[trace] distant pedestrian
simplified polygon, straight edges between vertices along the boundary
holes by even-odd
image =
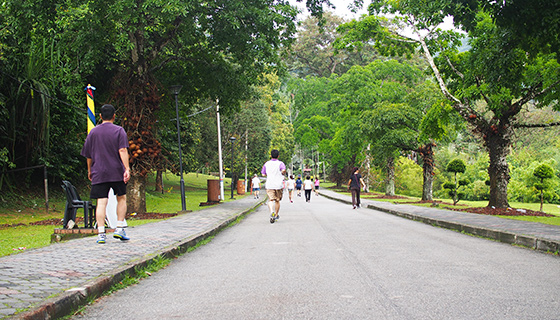
[[[129,145],[127,135],[123,128],[114,124],[115,116],[115,108],[111,105],[107,104],[102,106],[100,115],[103,122],[92,129],[86,138],[81,154],[87,158],[88,176],[92,184],[90,194],[90,198],[97,199],[96,214],[96,218],[98,229],[98,236],[97,243],[102,244],[106,242],[105,226],[106,210],[108,202],[109,190],[113,189],[117,197],[117,225],[113,237],[124,241],[131,239],[126,236],[124,222],[127,210],[126,197],[126,185],[130,178],[129,158],[128,149]]]
[[[278,150],[275,149],[271,151],[271,159],[264,164],[261,171],[262,175],[267,177],[265,186],[269,200],[268,206],[271,214],[271,223],[278,219],[279,219],[280,201],[282,200],[283,192],[284,175],[286,171],[286,166],[282,161],[278,160],[279,154]]]
[[[311,180],[309,176],[307,176],[303,184],[304,185],[304,189],[306,202],[310,202],[311,194],[312,191],[314,186],[313,187],[313,183]]]
[[[298,177],[295,182],[296,184],[297,196],[300,197],[301,197],[301,193],[303,182],[301,179],[301,175],[298,175]]]
[[[354,167],[353,170],[353,174],[352,174],[348,183],[349,189],[351,190],[352,198],[353,209],[360,208],[360,190],[362,186],[365,191],[366,187],[366,186],[359,171],[359,167]]]
[[[255,199],[257,199],[259,198],[260,188],[260,179],[259,179],[257,174],[254,174],[254,176],[252,180],[252,194],[253,194]]]
[[[293,202],[293,195],[295,186],[295,182],[294,177],[295,176],[291,175],[286,183],[286,184],[288,191],[289,199],[292,204]]]
[[[316,177],[314,183],[314,187],[315,195],[317,196],[319,195],[318,192],[320,184],[320,181],[318,177]]]

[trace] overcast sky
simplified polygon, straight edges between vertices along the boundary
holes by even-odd
[[[336,10],[331,9],[333,8],[328,8],[327,11],[332,11],[338,16],[344,17],[348,19],[357,18],[362,14],[367,13],[367,6],[370,2],[367,0],[364,1],[364,8],[360,10],[357,14],[352,13],[347,7],[354,1],[350,0],[330,0],[336,6]],[[290,0],[290,4],[297,6],[303,12],[299,17],[300,21],[304,17],[309,14],[305,7],[305,0],[302,2],[298,2],[295,0]]]
[[[354,19],[358,19],[362,15],[367,13],[367,7],[371,1],[369,0],[364,0],[364,4],[363,8],[356,13],[351,12],[348,8],[349,5],[352,4],[353,0],[330,0],[336,7],[335,11],[331,8],[325,9],[328,11],[332,11],[338,16],[343,17],[349,20]],[[296,0],[289,0],[291,4],[299,8],[303,12],[298,16],[298,20],[302,20],[309,15],[308,11],[305,7],[305,0],[301,2],[297,2]],[[445,19],[444,23],[441,27],[448,30],[453,28],[453,19],[449,17]],[[410,32],[404,31],[403,34],[407,36],[413,37]]]

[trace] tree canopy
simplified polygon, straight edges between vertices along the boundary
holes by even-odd
[[[506,158],[508,154],[514,127],[524,125],[518,121],[517,116],[529,101],[536,101],[538,107],[549,106],[557,107],[560,79],[560,70],[555,53],[547,54],[538,51],[532,55],[526,53],[521,45],[515,41],[507,30],[493,22],[491,16],[482,8],[472,12],[464,12],[456,9],[453,1],[440,0],[427,3],[423,1],[411,0],[398,2],[381,0],[372,1],[369,16],[357,22],[343,26],[340,30],[347,32],[338,45],[342,47],[372,39],[384,54],[400,54],[420,49],[426,61],[430,66],[442,92],[457,112],[472,126],[473,130],[485,144],[490,156],[490,165],[488,171],[490,178],[490,197],[489,206],[508,207],[507,185],[510,178]],[[456,31],[446,31],[438,28],[449,13],[453,13],[459,22],[463,16],[471,15],[471,25],[467,28],[470,50],[460,53],[458,49],[462,35]],[[413,34],[405,34],[397,28],[405,26],[411,29]],[[393,14],[389,20],[380,14]]]

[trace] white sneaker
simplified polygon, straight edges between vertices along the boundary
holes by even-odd
[[[106,242],[106,235],[105,233],[102,233],[98,234],[98,236],[97,243],[100,244],[105,244]]]

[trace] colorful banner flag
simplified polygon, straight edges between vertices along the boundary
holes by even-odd
[[[87,105],[88,109],[87,116],[87,130],[88,134],[95,126],[96,124],[95,113],[94,98],[93,91],[97,89],[89,84],[86,88],[87,98]]]

